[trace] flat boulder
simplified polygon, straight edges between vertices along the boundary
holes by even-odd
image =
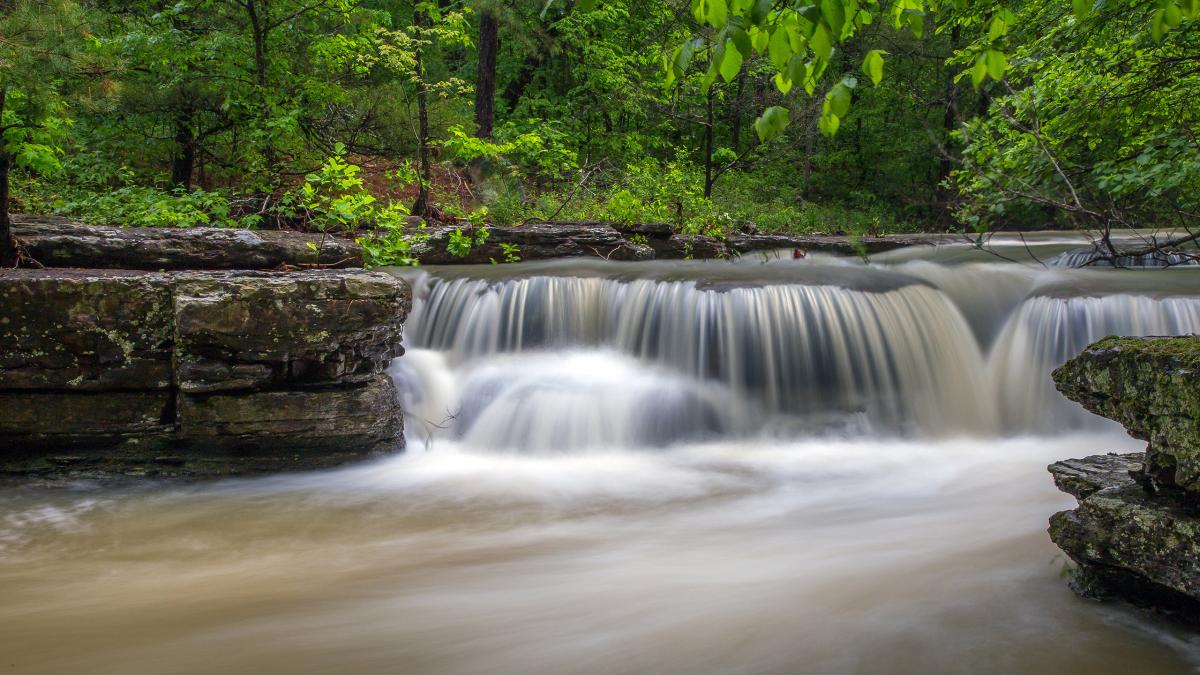
[[[61,218],[14,214],[13,234],[31,258],[46,267],[62,267],[149,270],[271,270],[287,267],[320,266],[326,268],[344,268],[363,267],[362,249],[351,240],[311,233],[202,227],[186,228],[158,228],[114,227],[87,225]]]

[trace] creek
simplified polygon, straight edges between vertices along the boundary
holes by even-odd
[[[1200,638],[1129,608],[1079,599],[1061,576],[1067,561],[1045,535],[1047,516],[1074,503],[1054,488],[1044,465],[1059,459],[1142,447],[1115,425],[1085,413],[1055,392],[1048,373],[1091,341],[1109,334],[1169,335],[1200,332],[1200,269],[1078,270],[1035,263],[1080,245],[1068,237],[998,243],[999,256],[956,246],[904,249],[863,262],[820,256],[761,255],[735,261],[622,263],[578,260],[399,271],[414,285],[415,307],[405,330],[407,352],[391,369],[406,409],[407,453],[336,470],[205,483],[78,481],[64,487],[28,483],[0,490],[0,666],[21,673],[379,672],[398,673],[1179,673],[1200,669]]]

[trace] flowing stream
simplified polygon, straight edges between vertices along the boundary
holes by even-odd
[[[378,672],[383,673],[1179,673],[1200,670],[1200,639],[1124,606],[1079,600],[1061,578],[1066,562],[1044,533],[1049,515],[1074,503],[1054,488],[1044,465],[1059,459],[1140,447],[1118,428],[1058,396],[1048,372],[1089,342],[1110,333],[1163,335],[1200,332],[1200,268],[1147,271],[1060,268],[949,247],[899,250],[865,263],[813,255],[802,261],[753,256],[734,262],[617,263],[578,261],[406,271],[417,300],[406,330],[407,354],[390,369],[407,408],[408,453],[333,471],[206,483],[22,485],[0,489],[0,669],[24,673]],[[1011,252],[1052,258],[1080,242],[1051,240],[1010,244]]]

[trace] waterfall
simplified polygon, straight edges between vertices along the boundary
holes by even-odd
[[[1132,268],[1144,267],[1157,268],[1177,266],[1191,266],[1200,265],[1196,252],[1187,253],[1173,252],[1154,252],[1133,256],[1120,256],[1113,258],[1103,258],[1104,252],[1097,246],[1074,249],[1060,254],[1049,260],[1047,264],[1053,267],[1070,268],[1089,266],[1096,267],[1109,267]]]
[[[779,276],[781,267],[763,267],[777,278],[736,265],[700,267],[634,266],[586,267],[575,277],[561,265],[550,272],[487,278],[422,276],[408,336],[411,364],[397,366],[398,386],[427,425],[474,447],[541,452],[594,447],[643,447],[752,433],[940,436],[968,434],[983,437],[1102,424],[1056,392],[1048,373],[1093,340],[1108,335],[1182,334],[1200,331],[1200,297],[1179,294],[1196,288],[1187,272],[1172,273],[1171,292],[1115,291],[1147,287],[1145,274],[1114,278],[1115,273],[1036,269],[1019,265],[974,263],[953,267],[915,260],[886,269],[839,264],[836,278],[814,274]]]
[[[969,327],[953,304],[938,290],[916,283],[881,292],[856,291],[833,286],[784,285],[703,289],[694,281],[622,281],[592,278],[536,277],[496,282],[462,279],[433,284],[422,307],[415,312],[410,334],[414,347],[447,351],[459,363],[490,354],[586,346],[611,348],[652,364],[662,365],[699,382],[715,381],[770,411],[807,415],[814,419],[837,414],[861,415],[879,430],[957,432],[995,428],[997,417],[976,394],[984,388],[984,360]]]
[[[1006,428],[1016,430],[1051,431],[1080,426],[1095,418],[1057,393],[1049,376],[1050,372],[1097,339],[1113,334],[1134,336],[1190,334],[1200,332],[1200,299],[1176,297],[1163,298],[1141,295],[1118,294],[1092,297],[1069,297],[1041,296],[1027,299],[1010,318],[990,357],[990,376],[998,393],[998,404]]]

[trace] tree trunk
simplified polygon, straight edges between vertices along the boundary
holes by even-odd
[[[17,256],[16,245],[11,232],[10,207],[10,179],[11,157],[6,148],[2,136],[0,136],[0,268],[11,268],[17,265]],[[0,119],[2,119],[6,104],[7,84],[0,84]]]
[[[11,229],[10,210],[10,178],[11,156],[6,152],[0,150],[0,268],[11,268],[17,266],[17,252]]]
[[[252,38],[254,49],[255,70],[257,85],[264,88],[267,84],[266,49],[266,32],[262,27],[263,23],[258,15],[256,1],[251,1],[246,6],[249,20],[251,24]]]
[[[958,87],[955,81],[953,70],[947,72],[944,87],[943,144],[937,170],[935,214],[936,219],[944,226],[950,226],[950,210],[951,190],[944,184],[953,168],[949,145],[951,134],[955,129],[958,117]],[[950,52],[955,50],[959,41],[959,26],[955,25],[952,29],[950,37]]]
[[[419,134],[418,143],[419,153],[420,175],[418,197],[412,209],[414,215],[425,216],[429,210],[428,187],[431,175],[428,141],[429,137],[426,83],[424,75],[422,50],[419,45],[414,51],[417,91]],[[413,16],[413,25],[419,34],[423,26],[423,18],[420,10],[416,9]]]
[[[706,95],[705,155],[705,172],[704,195],[705,199],[711,197],[713,182],[713,169],[712,165],[714,125],[713,114],[713,102],[714,96],[711,84]]]
[[[182,113],[176,120],[176,127],[175,138],[176,148],[172,163],[172,185],[190,191],[192,186],[192,179],[196,157],[196,141],[191,126],[191,113]]]
[[[731,148],[735,154],[740,154],[740,138],[742,134],[742,118],[743,98],[747,74],[749,68],[744,68],[739,71],[736,93],[731,112]]]
[[[497,21],[493,13],[484,11],[480,19],[479,51],[475,104],[476,137],[489,138],[493,135],[497,55],[499,46]]]

